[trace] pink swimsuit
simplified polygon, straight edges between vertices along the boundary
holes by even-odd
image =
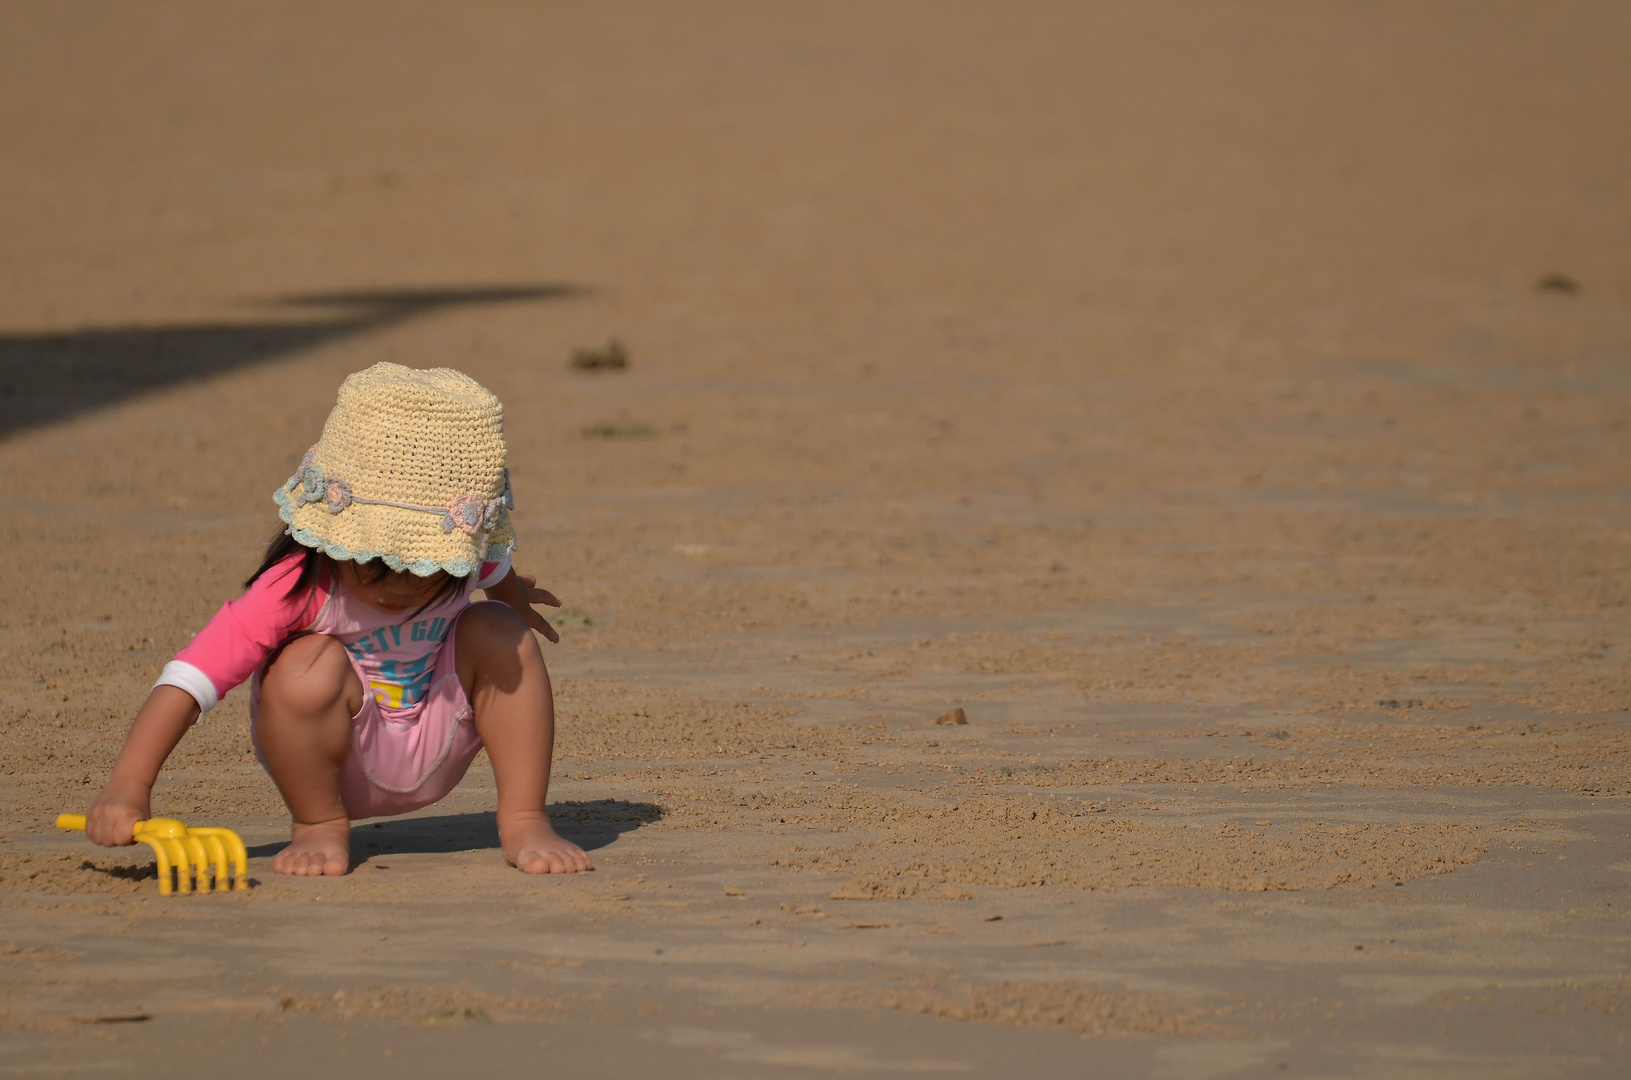
[[[454,662],[457,617],[470,605],[473,591],[500,582],[510,571],[510,559],[485,564],[449,598],[408,614],[383,612],[323,583],[302,599],[289,596],[302,559],[294,554],[261,576],[240,599],[228,602],[166,667],[156,685],[174,685],[190,693],[205,713],[229,690],[251,677],[251,721],[258,716],[261,677],[273,653],[293,636],[306,633],[328,634],[342,643],[367,694],[353,722],[354,744],[342,772],[342,797],[351,819],[404,813],[440,800],[458,783],[482,745]]]

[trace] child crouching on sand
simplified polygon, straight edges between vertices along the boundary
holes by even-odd
[[[346,379],[320,439],[275,498],[285,525],[239,599],[229,602],[167,666],[133,723],[109,781],[90,808],[86,832],[99,845],[131,844],[133,823],[150,816],[150,790],[167,757],[190,726],[229,690],[251,677],[252,744],[292,813],[292,842],[272,862],[279,873],[334,876],[348,872],[350,820],[405,813],[440,800],[460,781],[477,752],[486,746],[497,786],[499,835],[505,859],[528,874],[589,870],[587,854],[554,832],[545,809],[554,735],[551,685],[533,628],[555,642],[559,637],[530,605],[560,603],[510,566],[514,539],[501,403],[478,383],[452,369],[415,370],[383,362]],[[471,603],[476,589],[484,590],[489,602]]]

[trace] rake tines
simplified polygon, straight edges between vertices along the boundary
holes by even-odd
[[[212,877],[215,891],[248,890],[247,849],[233,830],[211,827],[189,827],[177,819],[155,818],[136,822],[133,831],[133,841],[147,844],[155,852],[161,896],[177,892],[187,894],[195,891],[210,892]],[[64,813],[56,821],[58,828],[84,830],[86,823],[85,815]]]

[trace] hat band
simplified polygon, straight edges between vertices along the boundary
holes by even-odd
[[[324,502],[330,514],[340,514],[354,504],[373,505],[442,515],[442,532],[448,533],[456,528],[473,537],[496,527],[502,514],[514,506],[508,470],[504,468],[504,485],[500,496],[488,500],[471,493],[462,494],[445,507],[438,507],[357,496],[347,481],[326,475],[323,469],[314,463],[315,446],[304,455],[300,467],[284,486],[286,490],[295,492],[295,506],[302,507],[311,503]]]

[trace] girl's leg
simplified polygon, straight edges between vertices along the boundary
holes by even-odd
[[[362,686],[340,641],[323,635],[309,635],[288,643],[263,675],[255,726],[256,740],[267,769],[289,807],[293,818],[291,844],[273,858],[276,872],[299,875],[343,875],[349,870],[349,822],[341,797],[341,768],[352,746],[352,718],[362,707]]]
[[[497,823],[504,855],[510,863],[526,873],[577,872],[592,868],[586,852],[554,833],[545,809],[553,748],[553,702],[548,673],[532,631],[519,614],[500,603],[486,602],[473,605],[459,617],[456,636],[456,663],[459,677],[474,710],[474,722],[491,760],[498,796]]]

